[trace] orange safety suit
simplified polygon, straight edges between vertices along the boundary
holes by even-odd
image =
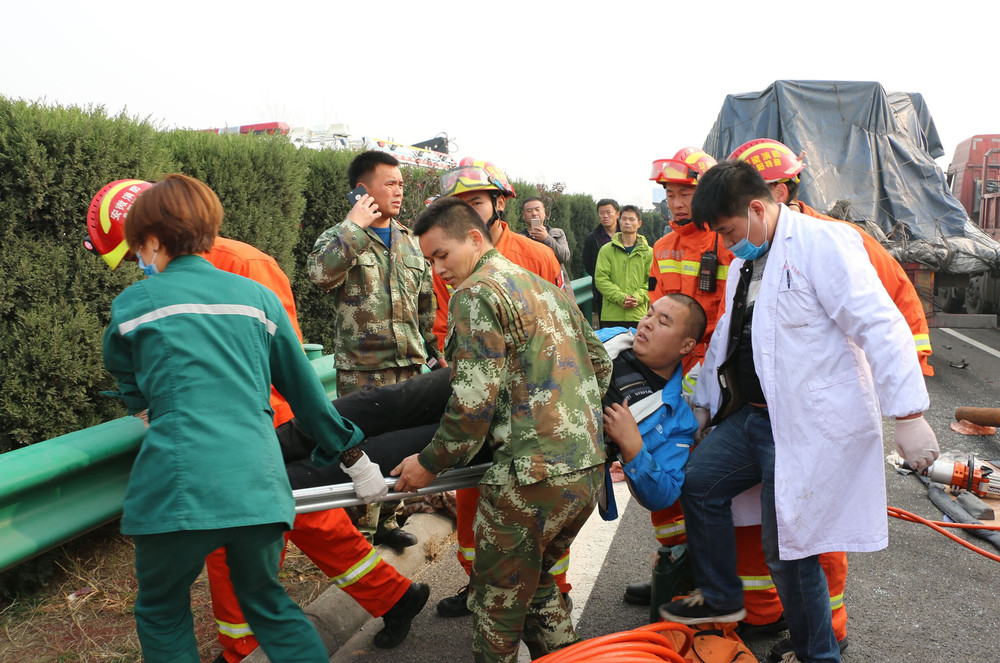
[[[702,362],[717,321],[721,315],[720,308],[725,297],[725,287],[729,266],[735,256],[723,244],[717,233],[709,230],[699,230],[693,222],[682,224],[671,222],[672,232],[657,240],[653,247],[653,262],[649,276],[656,281],[655,288],[650,291],[650,304],[668,293],[683,293],[696,299],[705,311],[708,324],[705,335],[692,353],[682,360],[683,371],[686,375],[694,365]],[[715,289],[712,293],[698,289],[700,265],[703,253],[716,250],[718,258]]]
[[[402,596],[412,584],[380,557],[342,509],[297,514],[292,530],[286,533],[285,541],[291,540],[341,589],[346,592],[374,617],[382,617]],[[211,553],[206,560],[213,610],[225,661],[236,663],[259,646],[240,609],[231,583],[224,548]],[[294,300],[288,278],[272,257],[243,242],[217,237],[213,247],[205,256],[216,268],[250,278],[271,290],[279,297],[300,340],[302,335],[298,325]],[[271,406],[275,413],[275,427],[293,418],[291,407],[272,387]]]
[[[922,371],[925,376],[934,376],[934,368],[927,363],[932,351],[929,336],[929,330],[923,306],[914,286],[900,265],[876,239],[855,224],[843,221],[821,214],[801,201],[794,201],[789,207],[798,207],[800,212],[812,217],[846,224],[856,229],[862,237],[865,250],[887,292],[903,316],[911,330],[915,343]]]
[[[706,229],[700,231],[693,222],[682,224],[670,222],[672,232],[657,240],[653,246],[653,263],[650,270],[650,277],[655,280],[655,287],[650,292],[650,303],[654,302],[666,294],[681,293],[695,298],[706,312],[707,326],[705,334],[692,353],[683,358],[682,365],[685,375],[697,364],[702,362],[717,321],[721,315],[729,266],[734,256],[723,244],[717,233]],[[664,546],[678,545],[686,541],[684,517],[678,502],[666,509],[651,512],[650,516],[658,542]],[[715,292],[708,292],[698,289],[699,273],[702,255],[713,250],[718,254]]]
[[[504,230],[495,247],[502,255],[514,263],[561,287],[562,282],[561,269],[553,252],[545,245],[511,231],[505,222],[499,220]],[[456,490],[456,526],[458,542],[457,558],[467,574],[471,574],[475,553],[473,526],[479,495],[477,487]],[[451,291],[435,271],[432,279],[438,307],[433,331],[437,336],[439,347],[443,352],[444,341],[447,331],[447,314]],[[566,579],[569,561],[569,550],[550,570],[561,593],[569,593],[571,586]]]

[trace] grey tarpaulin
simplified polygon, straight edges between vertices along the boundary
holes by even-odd
[[[944,272],[965,273],[1000,268],[999,245],[976,228],[957,199],[948,190],[944,175],[933,159],[944,154],[933,120],[921,95],[910,93],[887,93],[878,82],[828,81],[777,81],[763,91],[728,95],[714,126],[705,141],[704,149],[718,159],[726,159],[736,147],[753,138],[771,138],[781,141],[796,152],[805,151],[806,168],[801,175],[800,198],[821,212],[829,210],[839,201],[849,201],[854,221],[870,221],[884,233],[884,243],[901,261],[916,260]]]

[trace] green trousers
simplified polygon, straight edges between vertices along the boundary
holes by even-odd
[[[189,530],[133,536],[138,592],[134,613],[145,663],[200,663],[200,658],[195,637],[190,602],[190,587],[201,571],[207,554],[225,546],[230,575],[237,599],[255,636],[270,660],[285,663],[327,663],[329,659],[325,647],[314,627],[277,579],[285,526],[272,524],[212,530]]]

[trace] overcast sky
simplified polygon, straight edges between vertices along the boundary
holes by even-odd
[[[773,4],[723,1],[595,2],[452,2],[379,0],[363,2],[105,2],[36,0],[6,3],[0,40],[0,95],[70,105],[96,104],[152,120],[161,128],[204,128],[281,120],[295,127],[347,122],[353,134],[411,143],[446,132],[457,145],[457,157],[489,158],[515,178],[568,185],[567,190],[649,206],[653,187],[648,180],[651,160],[672,156],[680,147],[703,144],[727,94],[760,91],[778,79],[879,81],[888,91],[922,92],[948,154],[937,162],[945,168],[958,142],[976,133],[1000,133],[1000,87],[993,74],[997,58],[986,26],[995,26],[1000,10],[998,2],[798,2]]]

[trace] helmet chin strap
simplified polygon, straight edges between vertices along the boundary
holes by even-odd
[[[497,200],[500,194],[491,194],[491,201],[493,212],[491,216],[486,223],[487,228],[491,229],[497,220],[502,220],[502,215],[497,209]]]

